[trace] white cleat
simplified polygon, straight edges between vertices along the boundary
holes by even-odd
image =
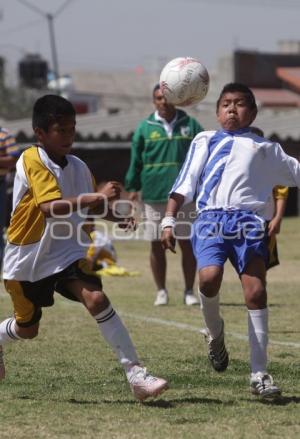
[[[168,385],[167,381],[161,378],[155,377],[149,374],[146,369],[137,365],[133,366],[128,377],[128,381],[132,392],[134,396],[137,400],[142,401],[150,397],[156,397],[168,389]]]
[[[157,296],[155,302],[154,301],[154,306],[161,306],[168,305],[168,294],[167,290],[163,289],[162,289],[157,292]]]
[[[250,378],[250,390],[252,394],[259,396],[263,398],[268,399],[279,397],[281,394],[281,389],[275,385],[272,376],[266,373],[258,372],[256,374],[252,374]]]

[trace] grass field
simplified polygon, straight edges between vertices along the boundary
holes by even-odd
[[[104,288],[128,327],[143,362],[151,372],[167,378],[170,384],[170,390],[157,399],[141,404],[134,401],[122,372],[112,353],[99,335],[95,324],[82,307],[57,296],[55,306],[44,311],[39,338],[5,346],[7,378],[0,386],[0,437],[17,439],[42,438],[172,439],[209,438],[235,439],[240,438],[277,438],[294,439],[300,436],[300,219],[285,219],[279,239],[281,266],[271,270],[268,277],[270,313],[270,372],[283,389],[283,397],[276,402],[263,402],[251,396],[248,389],[249,369],[248,363],[247,318],[239,283],[231,267],[227,266],[221,295],[222,311],[226,326],[226,338],[231,360],[228,370],[222,375],[212,371],[208,364],[205,344],[199,330],[203,324],[198,307],[188,308],[182,304],[182,281],[179,266],[179,255],[168,254],[170,305],[161,309],[153,307],[154,289],[148,266],[148,245],[142,242],[124,241],[116,243],[121,266],[141,272],[139,277],[104,277]],[[0,319],[11,313],[10,301],[0,286]]]

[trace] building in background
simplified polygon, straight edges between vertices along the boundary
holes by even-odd
[[[131,71],[116,72],[74,71],[68,76],[59,77],[59,83],[48,81],[48,88],[36,90],[39,95],[58,91],[73,102],[78,114],[77,121],[77,140],[74,151],[88,163],[98,180],[115,178],[122,181],[129,163],[131,135],[140,120],[148,116],[153,110],[151,95],[153,85],[159,81],[159,72],[148,72],[143,69],[136,69]],[[206,98],[196,106],[187,108],[188,113],[200,121],[206,130],[218,128],[216,117],[216,101],[224,84],[233,81],[245,82],[252,88],[260,108],[255,124],[262,128],[266,136],[274,140],[278,140],[289,154],[300,158],[300,42],[284,42],[280,43],[277,53],[268,53],[238,49],[233,53],[220,59],[215,69],[210,70],[210,88]],[[33,140],[30,118],[12,121],[0,121],[1,126],[5,126],[16,134],[19,142],[26,144]],[[295,215],[300,211],[300,202],[297,189],[292,188],[287,213]]]

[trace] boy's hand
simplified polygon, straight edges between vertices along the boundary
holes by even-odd
[[[138,192],[129,192],[128,195],[128,199],[133,202],[134,202],[138,200]]]
[[[120,198],[121,189],[121,185],[119,182],[113,181],[109,181],[111,182],[106,183],[99,192],[100,195],[101,193],[103,197],[107,198],[107,200],[112,201]]]
[[[133,217],[127,217],[123,219],[118,223],[118,226],[126,232],[129,231],[135,231],[137,227],[137,223],[135,218]]]
[[[268,226],[268,236],[271,236],[275,234],[279,234],[280,233],[281,219],[282,218],[278,218],[274,217],[270,222]]]
[[[176,253],[175,247],[176,241],[176,240],[173,235],[173,228],[171,227],[167,227],[162,230],[161,240],[162,246],[164,250],[169,250],[174,253]]]

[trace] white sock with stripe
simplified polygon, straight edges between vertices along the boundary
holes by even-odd
[[[267,369],[267,356],[268,334],[268,307],[263,309],[255,310],[248,310],[248,333],[250,349],[250,354],[251,372],[254,374],[258,372],[266,373]]]
[[[121,320],[110,304],[106,309],[94,317],[98,324],[98,326],[104,338],[114,351],[125,370],[126,373],[133,365],[140,364],[134,347],[130,337],[126,328]]]
[[[220,334],[222,329],[222,320],[220,316],[219,309],[219,293],[213,297],[207,297],[199,290],[200,303],[205,323],[210,335],[213,339],[217,338]]]
[[[16,321],[14,317],[5,320],[0,323],[0,345],[3,345],[7,343],[19,340],[22,338],[18,336],[15,329]]]

